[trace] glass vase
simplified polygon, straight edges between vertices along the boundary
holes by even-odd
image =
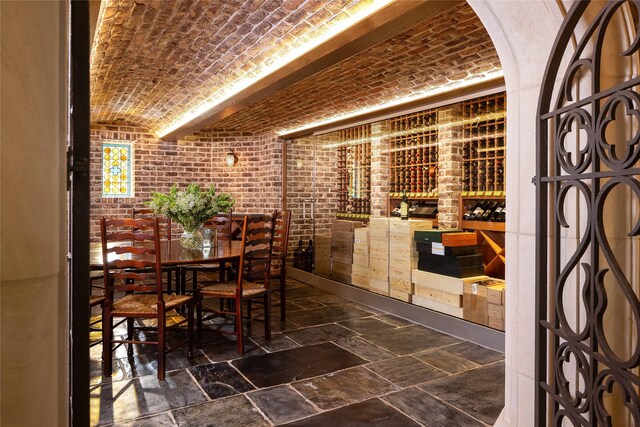
[[[201,249],[203,245],[203,236],[199,228],[190,231],[185,229],[183,233],[180,238],[180,243],[183,248],[192,250]]]

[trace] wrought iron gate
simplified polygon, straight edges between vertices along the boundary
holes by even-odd
[[[639,26],[640,0],[601,2],[576,1],[570,10],[557,37],[545,74],[538,110],[537,170],[535,180],[537,190],[536,265],[537,319],[536,342],[536,425],[613,426],[640,427],[640,311],[639,292],[640,178],[640,30]],[[631,36],[621,43],[623,33]],[[624,234],[615,233],[624,227]]]

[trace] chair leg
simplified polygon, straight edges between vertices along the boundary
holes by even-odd
[[[247,319],[249,319],[249,322],[252,317],[252,302],[253,301],[249,300],[247,302]]]
[[[264,296],[265,318],[265,338],[268,342],[271,338],[271,302],[270,291],[267,291]]]
[[[285,277],[281,276],[280,279],[280,301],[281,317],[281,321],[284,322],[286,321],[286,316],[285,301],[286,303],[285,295],[286,281]]]
[[[237,348],[238,354],[243,355],[243,326],[242,305],[242,300],[236,297],[235,304],[235,325],[237,337]]]
[[[187,320],[188,334],[188,352],[187,356],[190,361],[193,357],[193,337],[194,333],[193,329],[194,319],[194,303],[192,300],[188,305],[188,316]]]
[[[127,318],[127,339],[129,340],[133,340],[133,331],[134,319],[132,318]],[[133,355],[133,344],[128,342],[127,347],[127,353],[128,357],[132,357]]]
[[[103,368],[103,378],[111,377],[112,373],[112,318],[110,315],[108,316],[103,313],[102,322],[102,338],[103,352],[102,356]]]
[[[198,292],[195,296],[196,302],[195,300],[196,308],[196,348],[200,348],[201,344],[202,326],[202,295],[201,297]]]
[[[158,317],[158,351],[157,376],[158,380],[164,380],[165,378],[166,367],[165,366],[166,357],[165,344],[166,336],[165,332],[166,322],[166,314],[163,308],[162,310],[159,310]]]

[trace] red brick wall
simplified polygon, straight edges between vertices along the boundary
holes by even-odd
[[[219,191],[231,193],[237,198],[235,210],[241,212],[266,212],[281,208],[281,141],[273,135],[256,136],[251,133],[216,130],[208,130],[200,132],[175,142],[168,142],[156,139],[147,129],[125,124],[92,125],[91,136],[91,182],[90,233],[93,241],[99,240],[99,217],[104,216],[129,216],[133,206],[142,206],[155,190],[165,192],[176,182],[181,188],[192,182],[207,186],[214,184]],[[111,140],[129,141],[134,143],[134,167],[135,193],[133,198],[102,198],[101,193],[101,143]],[[240,160],[232,169],[226,165],[225,157],[231,146]],[[182,231],[177,223],[174,227],[174,235]]]

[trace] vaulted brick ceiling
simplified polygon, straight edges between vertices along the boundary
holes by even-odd
[[[376,0],[109,0],[103,7],[102,19],[94,43],[91,60],[91,121],[97,123],[124,121],[146,127],[156,132],[206,101],[223,95],[233,83],[256,76],[262,67],[277,63],[282,54],[317,36],[322,30],[369,5]],[[487,74],[501,67],[487,33],[468,5],[463,3],[452,9],[298,82],[218,122],[206,123],[208,127],[254,131],[283,130],[357,108],[371,105],[473,76]]]

